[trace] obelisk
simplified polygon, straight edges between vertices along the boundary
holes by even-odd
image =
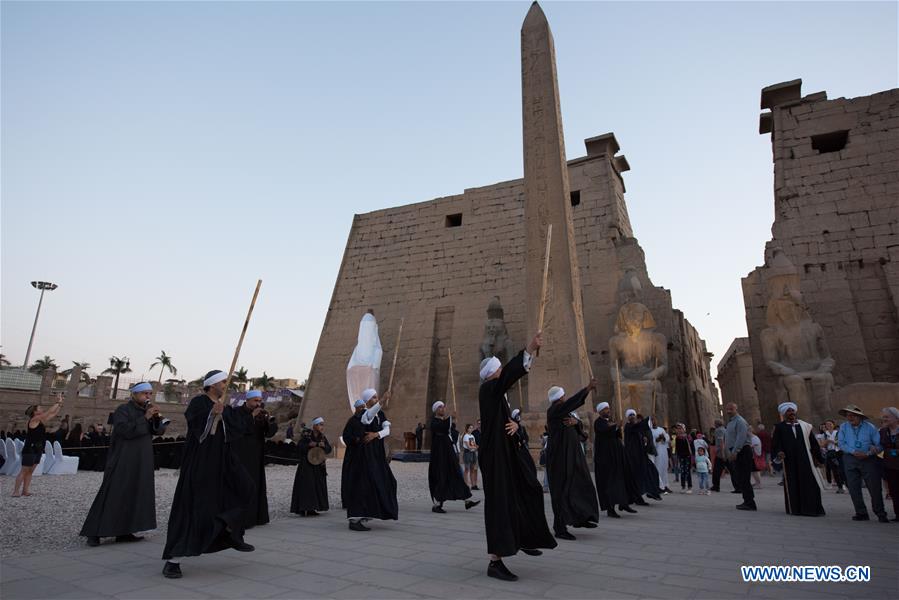
[[[523,129],[526,241],[526,308],[527,336],[537,329],[543,283],[544,258],[548,226],[553,225],[543,334],[544,344],[528,375],[528,410],[532,412],[545,411],[547,404],[547,390],[554,385],[561,385],[572,393],[587,383],[586,357],[580,349],[578,327],[583,333],[583,317],[579,275],[570,202],[570,192],[561,118],[553,38],[546,18],[538,3],[533,2],[521,29]]]

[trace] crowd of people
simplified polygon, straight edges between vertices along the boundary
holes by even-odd
[[[494,356],[480,363],[479,421],[466,426],[461,436],[444,402],[434,402],[430,421],[431,447],[428,481],[434,514],[446,513],[446,502],[462,501],[466,512],[481,503],[471,495],[482,484],[489,576],[509,581],[517,579],[502,560],[519,552],[533,557],[577,537],[568,529],[596,529],[601,510],[611,519],[638,513],[636,508],[659,502],[679,484],[681,493],[691,494],[695,479],[700,495],[720,492],[723,473],[729,473],[734,493],[742,494],[738,510],[757,510],[754,489],[762,484],[758,473],[767,473],[783,487],[786,514],[824,516],[821,494],[830,482],[839,494],[846,486],[855,507],[855,521],[870,520],[862,490],[868,489],[872,510],[880,522],[888,522],[880,484],[885,478],[895,513],[899,507],[899,409],[884,408],[880,429],[855,405],[838,411],[846,420],[838,426],[831,420],[817,428],[798,418],[799,406],[789,401],[778,406],[781,418],[770,435],[762,424],[749,425],[732,402],[707,436],[676,423],[671,431],[629,407],[622,423],[615,420],[609,402],[598,402],[593,427],[593,473],[587,461],[588,432],[578,412],[598,386],[595,379],[570,396],[560,385],[547,390],[546,424],[539,458],[545,474],[541,483],[520,411],[511,408],[505,393],[528,372],[543,342],[539,332],[524,350],[504,365]],[[188,428],[179,457],[180,474],[173,500],[163,554],[165,578],[181,577],[181,559],[230,548],[244,553],[255,549],[243,539],[246,530],[269,522],[265,476],[266,444],[278,429],[274,419],[265,411],[259,391],[251,390],[238,404],[225,404],[227,374],[211,370],[204,378],[204,392],[190,400],[185,413]],[[153,441],[162,439],[167,424],[151,401],[152,385],[143,382],[131,388],[131,399],[117,408],[112,417],[103,480],[80,531],[89,546],[99,546],[104,538],[131,543],[142,539],[135,534],[156,528],[154,470],[158,465]],[[366,389],[357,400],[340,436],[345,445],[340,496],[350,531],[368,532],[372,520],[398,520],[397,486],[384,445],[392,426],[385,413],[390,391],[381,399],[375,389]],[[329,509],[325,457],[332,452],[323,417],[316,417],[293,445],[298,457],[290,511],[311,518]],[[29,406],[21,472],[12,495],[30,495],[30,475],[48,436],[45,424],[60,413],[62,397],[50,410]],[[550,493],[552,532],[544,509],[543,493]]]

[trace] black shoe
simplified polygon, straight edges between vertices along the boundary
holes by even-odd
[[[527,555],[532,556],[540,556],[543,554],[541,550],[537,549],[529,549],[521,548],[521,551]]]
[[[182,573],[179,564],[167,561],[164,566],[163,571],[164,577],[169,578],[182,578]]]
[[[720,492],[720,489],[718,488],[710,488],[710,491],[713,492]]]
[[[621,517],[614,509],[610,509],[608,510],[607,511],[607,516],[611,518],[621,518]]]
[[[317,511],[313,510],[307,510],[309,511],[305,511],[304,516],[310,517],[311,516],[319,516],[319,514]]]
[[[868,515],[866,514],[857,514],[852,517],[853,522],[854,521],[868,521],[870,520]]]
[[[647,497],[657,501],[661,501],[662,499],[662,497],[660,495],[656,494],[647,494]]]
[[[90,547],[96,547],[100,545],[101,543],[100,538],[96,536],[90,536],[88,537],[87,538],[87,545]]]
[[[143,537],[136,536],[132,534],[123,535],[117,536],[115,541],[118,543],[123,542],[135,542],[140,541],[144,539]]]
[[[470,488],[471,490],[475,490],[475,491],[479,490],[479,487],[476,485]],[[508,571],[507,568],[506,570]],[[516,578],[517,580],[517,577]]]
[[[501,560],[490,561],[487,572],[488,577],[491,577],[506,581],[517,581],[518,577],[508,570],[508,569]]]
[[[465,509],[468,510],[480,504],[480,501],[478,501],[466,500],[465,505]]]
[[[743,503],[741,504],[736,506],[737,511],[738,510],[751,511],[756,511],[757,509],[756,505],[754,503],[752,504]]]
[[[890,522],[886,515],[881,515],[883,516],[878,516],[878,522],[883,523],[888,523]]]
[[[445,514],[447,512],[441,507],[443,506],[436,505],[432,507],[432,512],[437,513]]]
[[[581,524],[581,527],[589,529],[596,528],[597,524],[593,522],[588,521]]]
[[[642,506],[649,506],[649,505],[646,501],[641,498],[634,502],[634,504]]]
[[[667,487],[665,488],[664,488],[663,492],[668,494],[672,494],[673,493],[671,489]]]
[[[783,486],[784,485],[783,481],[779,481],[777,485],[779,486]]]
[[[623,511],[629,513],[633,514],[637,514],[638,511],[634,510],[630,506],[626,505],[620,505],[618,508]]]
[[[255,547],[247,543],[242,540],[232,543],[232,548],[240,552],[251,552],[255,550]]]
[[[576,540],[576,537],[569,532],[567,531],[562,531],[564,532],[554,534],[557,539],[569,540],[572,541]]]
[[[350,521],[349,525],[349,529],[355,531],[370,531],[372,528],[367,527],[360,521]]]

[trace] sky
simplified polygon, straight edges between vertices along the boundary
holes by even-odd
[[[239,362],[254,376],[307,378],[354,214],[460,193],[469,188],[522,177],[519,31],[530,2],[429,3],[175,2],[2,2],[0,14],[0,351],[16,365],[23,361],[39,295],[28,282],[43,279],[60,285],[45,297],[31,358],[51,355],[61,367],[85,360],[99,373],[112,355],[131,357],[134,377],[151,376],[149,364],[164,349],[187,380],[229,364],[257,277],[264,282]],[[629,214],[654,284],[664,286],[707,341],[715,366],[734,337],[747,335],[740,280],[761,262],[773,219],[773,179],[770,137],[757,134],[761,87],[802,77],[804,94],[826,90],[829,98],[862,96],[897,87],[897,2],[543,2],[555,39],[567,158],[584,156],[583,139],[613,131],[632,169],[624,175]]]

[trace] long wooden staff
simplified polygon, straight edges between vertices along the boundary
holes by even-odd
[[[262,280],[259,279],[256,286],[240,336],[235,350],[226,381],[225,390],[223,394],[217,402],[224,403],[225,398],[228,394],[229,388],[239,356],[242,345],[254,308],[261,286]],[[221,420],[221,413],[215,416],[211,429],[213,436],[217,431],[218,425]]]
[[[616,392],[618,409],[619,423],[623,425],[622,399],[621,394],[620,367],[620,361],[616,359]]]
[[[787,474],[786,459],[785,461],[786,456],[785,455],[783,460],[782,458],[782,465],[784,489],[785,496],[786,500],[787,512],[788,514],[792,514],[790,502],[790,495]],[[753,456],[754,459],[754,453]]]
[[[652,389],[652,406],[650,416],[655,417],[656,405],[656,387],[655,382]],[[655,370],[659,369],[658,368],[658,357],[656,357],[655,362]]]
[[[452,353],[451,348],[448,348],[449,375],[450,379],[451,390],[451,394],[453,405],[453,410],[454,414],[458,415],[457,411],[456,394],[454,379],[454,371],[453,366]]]
[[[404,316],[400,323],[392,361],[392,365],[387,389],[387,393],[392,391],[392,385],[394,378],[400,344],[404,322]],[[386,408],[390,398],[388,395],[387,401],[384,407]]]
[[[519,410],[523,411],[524,409],[523,395],[522,388],[521,379],[519,379],[517,383],[518,383],[519,403]]]
[[[548,226],[544,263],[540,303],[538,317],[537,331],[542,333],[544,322],[545,309],[547,300],[548,274],[550,260],[552,229],[551,222]],[[535,354],[539,357],[539,347]]]
[[[578,326],[578,321],[575,317],[575,322],[577,334],[577,340],[579,351],[582,357],[584,367],[588,375],[588,378],[592,380],[594,376],[587,351],[585,336],[585,333],[582,327]],[[577,317],[579,305],[576,300],[571,303],[576,317]]]

